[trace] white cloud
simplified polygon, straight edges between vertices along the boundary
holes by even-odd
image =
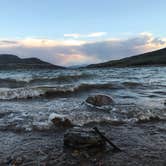
[[[81,34],[71,33],[73,34],[64,34],[64,37],[67,37],[78,38],[82,36]]]
[[[107,34],[106,32],[92,32],[94,33],[84,34],[73,33],[69,34],[64,34],[64,37],[68,37],[77,38],[94,38],[103,36]]]
[[[94,32],[96,33],[91,33],[86,36],[90,37],[99,37],[103,36],[107,34],[106,32]]]
[[[18,46],[33,47],[49,47],[66,46],[76,46],[81,45],[85,43],[85,41],[81,40],[73,40],[69,39],[65,40],[57,40],[45,39],[29,38],[24,38],[26,39],[18,40],[14,40],[6,39],[0,40],[0,47]]]
[[[14,40],[4,39],[0,40],[0,53],[6,53],[15,54],[23,58],[28,57],[36,57],[49,62],[59,65],[63,65],[68,66],[68,65],[96,63],[105,61],[110,60],[117,59],[142,53],[166,47],[166,38],[160,38],[154,37],[154,35],[150,33],[143,33],[124,39],[117,38],[117,39],[113,38],[105,40],[87,42],[86,40],[68,40],[70,39],[64,40],[38,39],[28,38],[20,40]]]

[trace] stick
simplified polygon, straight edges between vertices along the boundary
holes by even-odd
[[[115,145],[107,138],[99,131],[97,127],[95,127],[93,128],[98,135],[107,142],[114,148],[114,150],[120,151],[122,150]]]

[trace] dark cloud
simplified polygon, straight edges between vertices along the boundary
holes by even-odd
[[[13,45],[18,44],[18,41],[5,40],[1,40],[0,43],[0,45],[7,45],[7,44],[12,45],[15,44]]]

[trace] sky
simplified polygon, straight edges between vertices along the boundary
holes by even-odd
[[[58,65],[62,65],[66,66],[104,62],[110,60],[117,59],[142,53],[166,47],[166,30],[165,32],[166,23],[165,19],[166,13],[166,0],[105,0],[0,0],[0,53],[8,53],[15,54],[22,58],[31,57],[36,57],[41,59]]]

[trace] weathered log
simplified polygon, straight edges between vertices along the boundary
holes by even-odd
[[[114,149],[114,150],[119,151],[121,151],[121,149],[119,148],[114,144],[106,137],[103,135],[105,134],[103,134],[99,131],[97,127],[95,127],[93,128],[96,133],[104,140],[110,144]]]

